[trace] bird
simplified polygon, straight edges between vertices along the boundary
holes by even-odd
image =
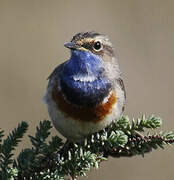
[[[126,93],[119,66],[118,59],[115,54],[112,44],[107,35],[92,31],[85,32],[82,32],[75,34],[70,42],[63,44],[66,48],[70,49],[71,55],[69,59],[63,63],[57,66],[48,78],[48,85],[43,99],[45,104],[47,105],[49,115],[55,127],[59,133],[69,140],[75,142],[81,141],[90,135],[99,131],[109,126],[113,122],[119,119],[123,113],[126,99]]]

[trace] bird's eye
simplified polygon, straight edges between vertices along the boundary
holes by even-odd
[[[102,49],[102,45],[100,41],[96,41],[93,46],[93,49],[96,51],[100,51]]]

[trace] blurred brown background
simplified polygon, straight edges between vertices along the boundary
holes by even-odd
[[[34,133],[35,127],[41,120],[48,119],[48,114],[45,106],[41,100],[47,84],[46,78],[57,65],[66,60],[69,56],[69,51],[64,48],[63,44],[71,39],[72,35],[80,31],[95,30],[99,32],[108,34],[119,54],[119,62],[122,70],[127,93],[127,104],[125,113],[132,117],[136,117],[144,113],[148,115],[153,113],[160,116],[164,119],[163,130],[174,130],[173,104],[174,100],[174,85],[173,78],[174,74],[173,70],[174,64],[174,0],[106,0],[108,1],[94,0],[82,1],[78,0],[74,1],[66,0],[18,0],[14,1],[6,0],[0,0],[0,106],[1,122],[0,127],[8,132],[18,125],[17,124],[23,120],[27,121],[30,125],[29,134]],[[94,180],[98,179],[103,180],[107,179],[112,180],[145,180],[149,179],[162,180],[169,180],[173,179],[174,161],[174,152],[172,147],[168,147],[165,151],[159,150],[146,155],[145,158],[140,157],[115,159],[109,159],[109,161],[102,163],[99,170],[88,173],[88,179]],[[24,145],[29,145],[26,139]],[[54,129],[51,130],[56,133]]]

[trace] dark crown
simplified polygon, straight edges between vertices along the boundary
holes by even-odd
[[[93,38],[97,36],[102,35],[94,31],[90,31],[88,32],[81,32],[74,35],[71,41],[76,41],[87,38]]]

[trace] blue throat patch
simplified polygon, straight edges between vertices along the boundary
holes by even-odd
[[[72,50],[72,56],[64,67],[64,69],[61,75],[60,86],[63,93],[69,102],[81,106],[89,107],[93,107],[101,103],[106,96],[108,95],[111,88],[111,84],[106,76],[103,75],[104,69],[103,62],[100,58],[100,57],[90,52],[84,51]],[[94,79],[90,81],[85,81],[81,80],[80,81],[80,77],[92,77]],[[79,79],[76,80],[74,77],[79,77]]]

